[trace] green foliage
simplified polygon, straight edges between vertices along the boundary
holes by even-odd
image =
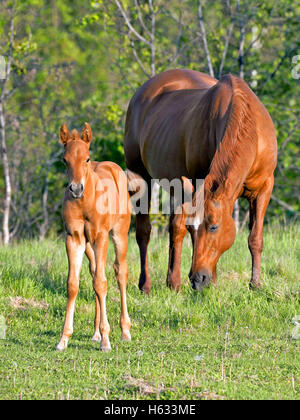
[[[44,218],[42,207],[42,195],[48,185],[49,230],[60,232],[62,228],[60,211],[65,181],[64,168],[60,163],[62,151],[58,141],[59,126],[65,121],[70,128],[81,129],[85,121],[91,122],[94,138],[92,149],[93,159],[112,160],[124,167],[123,137],[127,105],[134,92],[150,75],[178,66],[207,72],[207,63],[199,28],[197,1],[191,0],[165,2],[161,0],[154,1],[155,29],[153,36],[154,54],[148,44],[140,41],[129,29],[114,1],[78,1],[16,0],[16,7],[12,69],[12,76],[8,84],[11,92],[7,106],[7,140],[13,188],[13,200],[10,224],[12,230],[17,224],[16,237],[38,236]],[[240,24],[245,23],[245,45],[244,49],[245,79],[269,110],[277,129],[279,149],[279,163],[276,172],[274,195],[289,206],[284,208],[272,199],[267,215],[268,220],[277,217],[289,220],[300,212],[299,194],[300,148],[299,123],[300,95],[299,81],[292,78],[292,57],[300,53],[299,36],[299,7],[292,1],[240,1],[240,12],[236,8],[236,2],[202,1],[203,15],[211,58],[216,77],[220,76],[220,66],[230,23],[234,24],[222,73],[239,73]],[[148,2],[139,2],[140,14],[133,0],[122,1],[122,5],[136,31],[151,44],[152,16]],[[4,0],[0,13],[0,54],[9,55],[9,23],[12,1]],[[5,186],[0,165],[0,207]],[[155,217],[163,225],[165,218]],[[242,202],[242,216],[246,207]]]
[[[4,316],[7,327],[6,340],[0,340],[0,399],[152,399],[159,398],[163,400],[174,399],[300,399],[299,342],[291,337],[295,327],[293,319],[300,314],[298,274],[300,270],[300,230],[298,225],[286,229],[274,224],[265,233],[265,248],[262,261],[263,290],[255,292],[249,290],[251,259],[245,234],[238,236],[233,248],[223,256],[218,267],[219,285],[198,294],[191,289],[188,279],[192,251],[190,242],[186,240],[183,247],[182,290],[178,295],[165,286],[168,255],[168,243],[165,236],[151,241],[149,259],[153,285],[151,297],[141,295],[137,285],[139,273],[139,255],[134,236],[129,237],[129,257],[128,308],[132,323],[132,343],[121,343],[119,326],[120,306],[119,292],[113,269],[114,256],[112,244],[110,244],[106,271],[108,282],[107,313],[111,328],[112,353],[102,353],[90,340],[93,334],[94,296],[87,260],[84,264],[75,314],[74,334],[65,353],[56,353],[55,348],[59,340],[65,314],[67,262],[63,240],[25,241],[8,248],[0,247],[0,277],[0,318]],[[153,393],[145,392],[147,385]]]

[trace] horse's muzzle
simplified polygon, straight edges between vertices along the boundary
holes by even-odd
[[[193,289],[198,291],[202,291],[203,288],[209,285],[212,279],[212,273],[211,273],[207,270],[202,270],[198,272],[197,272],[190,277],[191,284]]]
[[[69,185],[69,189],[73,197],[73,198],[77,199],[82,197],[83,193],[83,189],[84,189],[82,184],[81,183],[77,184],[72,183]]]

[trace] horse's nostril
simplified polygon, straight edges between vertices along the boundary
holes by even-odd
[[[207,278],[205,275],[203,275],[199,277],[199,281],[203,283],[205,283],[205,282]]]
[[[212,276],[209,272],[198,272],[193,275],[190,278],[192,286],[195,290],[201,290],[201,289],[209,284],[211,280]]]

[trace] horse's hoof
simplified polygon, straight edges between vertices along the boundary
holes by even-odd
[[[141,294],[142,293],[146,295],[150,295],[151,291],[151,287],[143,286],[144,287],[140,287]]]
[[[176,284],[170,283],[167,281],[167,283],[166,283],[168,288],[173,291],[178,292],[180,292],[181,288],[181,285],[180,284]]]
[[[258,283],[254,282],[250,282],[249,286],[250,290],[256,291],[254,290],[260,290],[262,288],[262,284],[260,282]]]

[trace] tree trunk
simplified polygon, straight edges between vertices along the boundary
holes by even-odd
[[[43,240],[45,237],[48,231],[49,227],[49,215],[47,206],[48,198],[49,187],[49,183],[48,172],[46,176],[46,177],[44,190],[42,198],[43,219],[43,221],[41,225],[40,226],[40,231],[39,240]]]
[[[4,205],[2,226],[3,232],[3,244],[8,245],[10,240],[9,223],[10,210],[11,202],[11,183],[9,167],[9,162],[7,152],[6,142],[5,121],[5,112],[3,102],[0,102],[0,119],[1,141],[1,153],[5,185],[5,190]]]
[[[239,204],[238,200],[236,200],[234,205],[233,216],[234,221],[236,229],[236,232],[240,231],[239,230],[239,212],[240,214],[239,208]]]

